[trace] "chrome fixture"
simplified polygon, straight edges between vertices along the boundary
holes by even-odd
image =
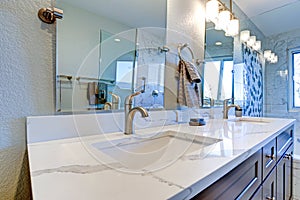
[[[200,65],[201,63],[205,63],[199,59],[195,59],[193,51],[189,45],[188,43],[180,44],[182,43],[180,43],[177,48],[177,50],[178,56],[180,60],[184,60],[183,59],[181,52],[182,50],[186,48],[188,49],[190,53],[192,58],[192,62],[196,64],[196,65]]]
[[[120,109],[120,97],[117,95],[111,92],[108,93],[112,95],[112,105],[111,109],[113,110],[117,110]]]
[[[132,101],[134,97],[142,93],[143,93],[143,91],[139,91],[130,95],[125,98],[125,103],[124,107],[125,113],[125,127],[124,134],[128,135],[133,134],[133,119],[135,115],[135,114],[138,110],[141,114],[143,118],[148,117],[148,113],[145,108],[141,107],[136,107],[132,108]]]
[[[105,102],[104,106],[104,110],[111,110],[112,108],[112,103],[110,102]]]
[[[158,47],[159,54],[160,53],[166,53],[170,51],[169,47],[165,46],[161,46],[163,47]]]
[[[63,17],[63,10],[56,8],[52,7],[54,8],[41,8],[38,12],[38,16],[40,19],[42,21],[46,23],[51,24],[55,22],[57,18],[58,19],[62,19]]]
[[[236,105],[232,103],[229,105],[228,106],[228,101],[231,100],[233,100],[233,98],[229,98],[231,99],[225,99],[223,102],[223,119],[228,119],[228,113],[229,109],[234,107],[235,108],[239,110],[241,110],[241,107],[238,105]]]

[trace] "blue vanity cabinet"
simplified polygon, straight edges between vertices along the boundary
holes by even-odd
[[[292,158],[293,152],[293,129],[291,128],[282,133],[281,135],[277,137],[277,160],[278,158],[277,169],[277,200],[288,200],[292,199],[292,187],[293,165],[293,156]]]
[[[211,199],[226,200],[230,199],[241,200],[249,199],[256,200],[290,200],[292,197],[292,166],[293,132],[294,128],[292,125],[265,145],[258,151],[223,177],[191,199],[196,200],[213,200]]]

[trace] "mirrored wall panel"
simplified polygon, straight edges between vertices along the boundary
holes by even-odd
[[[77,111],[100,110],[117,110],[122,109],[124,100],[126,96],[135,91],[144,88],[146,92],[135,99],[135,104],[150,108],[159,108],[163,107],[163,101],[164,91],[163,86],[164,78],[165,53],[161,53],[157,48],[165,45],[166,7],[166,0],[145,1],[127,0],[122,1],[112,0],[108,2],[103,0],[90,0],[86,1],[76,0],[57,0],[56,7],[60,8],[64,10],[64,16],[63,20],[57,21],[57,54],[56,85],[56,107],[57,111]],[[156,27],[154,28],[144,28],[146,27]]]

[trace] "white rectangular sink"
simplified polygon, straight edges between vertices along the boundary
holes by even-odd
[[[238,122],[242,122],[249,123],[253,124],[266,125],[271,122],[271,120],[263,118],[255,117],[240,117],[236,118],[230,119],[227,121]]]
[[[151,136],[148,138],[142,138],[135,135],[130,135],[126,138],[95,143],[91,145],[105,155],[109,157],[122,164],[126,168],[135,170],[140,169],[148,169],[153,167],[160,168],[165,166],[175,161],[179,158],[185,153],[189,153],[199,151],[204,148],[221,141],[221,139],[211,138],[212,137],[199,136],[181,132],[171,131],[164,131]]]

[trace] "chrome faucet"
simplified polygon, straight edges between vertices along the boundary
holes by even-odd
[[[117,95],[111,92],[109,92],[112,96],[112,105],[111,109],[114,110],[118,110],[120,107],[120,97]]]
[[[111,110],[112,108],[112,103],[110,102],[106,102],[104,105],[104,110]]]
[[[125,109],[125,127],[124,134],[128,135],[133,134],[133,119],[135,115],[135,114],[138,110],[141,114],[143,118],[148,117],[148,113],[146,109],[142,107],[136,107],[132,108],[132,99],[136,96],[142,93],[144,91],[139,91],[137,92],[132,94],[126,97],[125,102],[124,111]]]
[[[229,105],[228,106],[228,101],[231,100],[233,100],[233,98],[229,98],[231,99],[225,99],[223,102],[223,119],[228,119],[228,113],[229,109],[234,107],[239,110],[241,110],[241,107],[238,105],[233,104],[233,103]]]

